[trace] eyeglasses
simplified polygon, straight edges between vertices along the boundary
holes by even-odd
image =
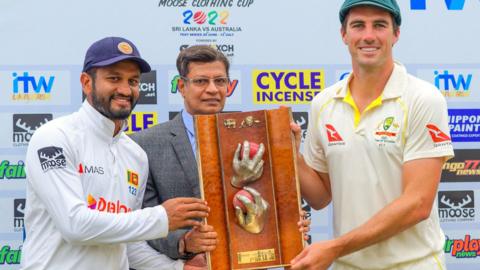
[[[200,88],[204,88],[208,86],[211,81],[213,80],[214,85],[219,88],[224,88],[228,85],[229,81],[229,78],[227,77],[205,78],[207,77],[187,78],[182,76],[181,78],[185,81],[192,83],[195,86]]]

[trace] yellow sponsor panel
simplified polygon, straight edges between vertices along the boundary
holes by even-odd
[[[252,73],[252,86],[253,92],[252,96],[254,104],[306,104],[310,103],[314,96],[324,89],[325,85],[323,69],[302,69],[300,70],[254,70]]]
[[[128,119],[127,124],[128,125],[126,130],[125,131],[126,134],[131,134],[148,128],[158,123],[158,119],[157,112],[133,112]]]

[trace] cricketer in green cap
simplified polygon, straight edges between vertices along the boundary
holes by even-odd
[[[351,8],[358,6],[375,6],[384,9],[392,14],[396,24],[399,26],[401,25],[401,15],[399,7],[396,0],[346,0],[340,9],[339,15],[340,21],[342,24]]]
[[[440,225],[436,201],[443,163],[454,154],[448,129],[448,113],[446,100],[435,86],[408,73],[406,67],[393,58],[393,49],[400,37],[400,12],[396,0],[344,0],[340,11],[341,37],[349,52],[351,61],[351,71],[349,75],[325,89],[312,100],[309,115],[314,121],[308,127],[302,153],[296,160],[302,196],[315,211],[332,205],[333,215],[333,237],[327,240],[319,240],[306,247],[291,262],[290,270],[435,270],[446,269],[444,246],[445,237]],[[292,129],[298,142],[302,131],[298,125],[292,124]],[[438,140],[446,143],[439,147]]]

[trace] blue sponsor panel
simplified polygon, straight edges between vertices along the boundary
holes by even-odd
[[[70,71],[46,70],[37,70],[19,69],[17,70],[12,70],[0,71],[0,95],[0,105],[17,105],[21,106],[30,105],[71,105],[70,94],[71,94],[70,77]]]
[[[430,69],[419,69],[417,73],[418,77],[432,83],[446,98],[448,102],[480,102],[480,83],[479,79],[480,73],[480,69],[460,69],[441,67]]]
[[[480,142],[480,109],[448,109],[449,119],[449,125],[451,138],[453,142]]]

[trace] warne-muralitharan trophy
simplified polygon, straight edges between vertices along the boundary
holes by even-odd
[[[213,115],[195,115],[197,158],[202,196],[208,203],[211,211],[205,223],[213,226],[218,234],[218,244],[215,250],[207,254],[208,265],[210,270],[259,269],[286,266],[304,247],[303,235],[299,232],[297,223],[300,219],[300,196],[295,164],[296,149],[290,127],[291,113],[289,107],[280,109],[235,113],[224,113]]]

